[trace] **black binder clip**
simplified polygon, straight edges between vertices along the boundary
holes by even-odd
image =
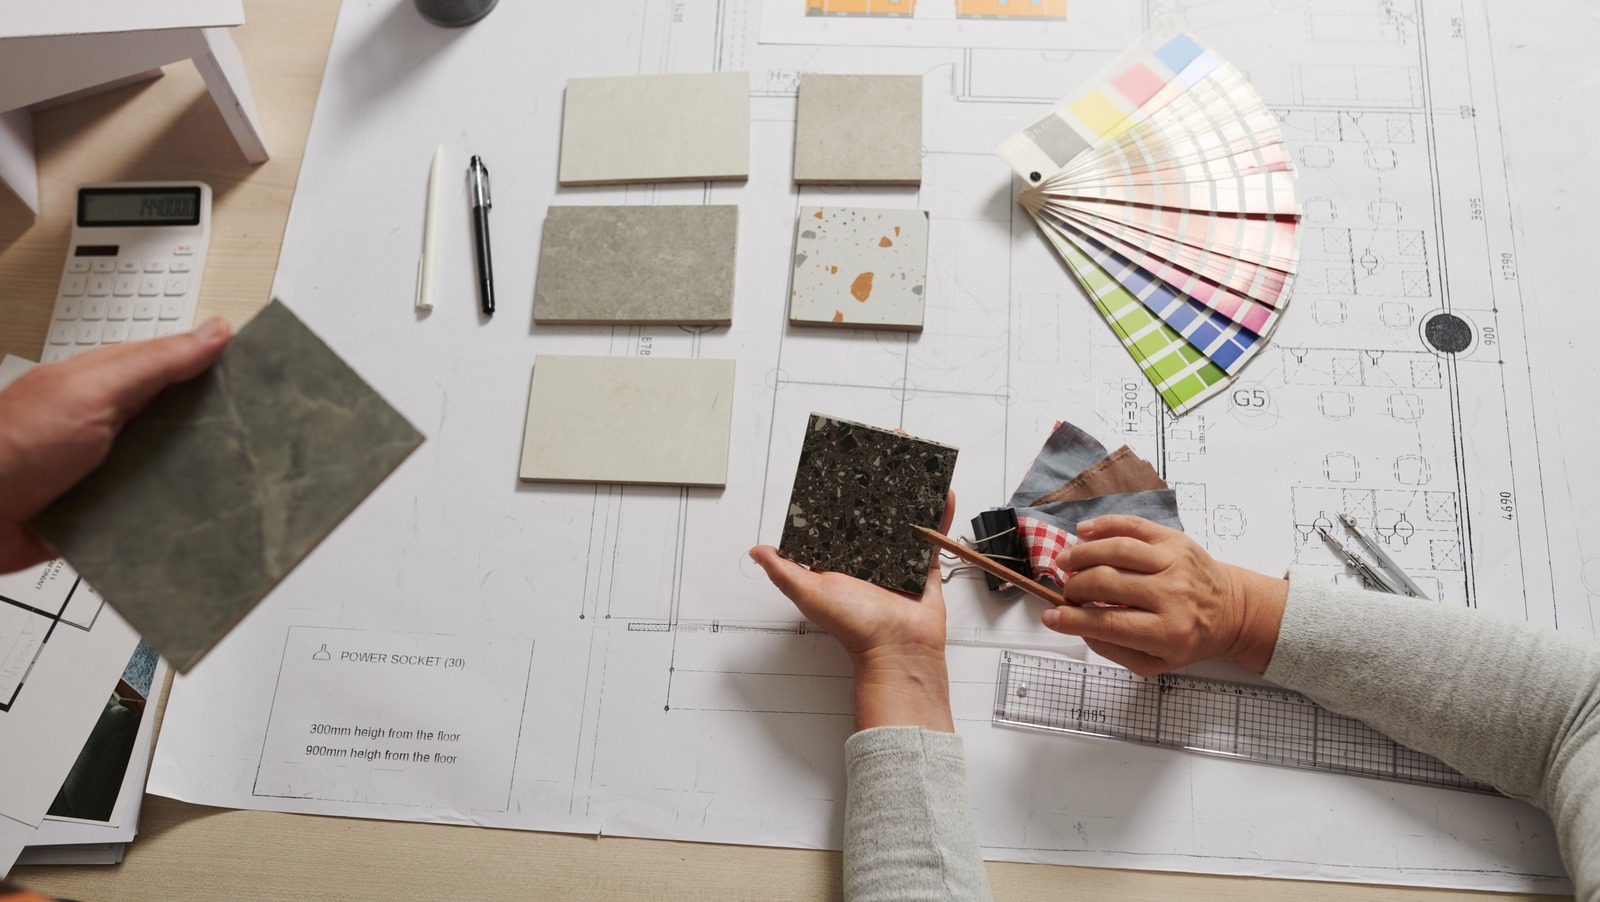
[[[997,561],[1031,579],[1035,578],[1018,527],[1017,515],[1014,509],[994,509],[982,512],[972,520],[974,540],[971,546],[980,553]],[[985,572],[985,582],[992,592],[1001,588],[1001,579]]]

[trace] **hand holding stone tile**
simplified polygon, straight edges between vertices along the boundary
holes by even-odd
[[[779,547],[781,555],[809,567],[843,573],[892,589],[918,595],[922,593],[934,549],[910,527],[939,528],[959,449],[871,426],[813,413],[809,421]]]

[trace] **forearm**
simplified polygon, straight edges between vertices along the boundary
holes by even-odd
[[[954,731],[950,709],[947,667],[941,650],[894,650],[876,651],[853,659],[855,681],[856,729],[860,731],[883,726],[913,726],[949,733]]]
[[[987,900],[991,895],[972,824],[961,738],[955,734],[912,727],[880,727],[856,733],[846,743],[847,791],[844,855],[844,898],[850,902],[894,900]]]
[[[1306,694],[1332,710],[1361,719],[1404,744],[1437,757],[1469,776],[1547,810],[1555,822],[1562,853],[1584,899],[1600,892],[1600,647],[1553,632],[1429,601],[1336,588],[1308,575],[1294,574],[1267,678]]]

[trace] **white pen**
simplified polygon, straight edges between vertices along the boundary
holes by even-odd
[[[429,175],[422,250],[419,260],[415,298],[415,308],[420,311],[432,310],[433,276],[437,236],[437,222],[444,165],[444,151],[441,144],[433,156]]]

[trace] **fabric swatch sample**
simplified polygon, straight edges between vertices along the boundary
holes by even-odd
[[[239,332],[209,371],[166,392],[119,437],[105,463],[43,513],[32,525],[145,639],[180,671],[187,671],[420,444],[424,437],[276,299]]]
[[[1079,541],[1075,534],[1047,521],[1027,516],[1018,516],[1019,534],[1026,550],[1029,564],[1037,580],[1054,582],[1058,588],[1063,587],[1071,574],[1058,566],[1055,560],[1059,554]]]
[[[534,323],[730,325],[733,306],[738,211],[736,206],[550,206],[545,220],[534,299]]]
[[[921,181],[923,76],[848,75],[802,74],[798,86],[794,178],[797,184],[864,184],[919,185]]]
[[[1177,506],[1176,492],[1170,489],[1102,496],[1093,498],[1044,504],[1017,508],[1018,517],[1027,516],[1051,522],[1075,534],[1080,521],[1110,514],[1123,514],[1140,517],[1179,530],[1183,529]]]
[[[1164,489],[1168,487],[1156,472],[1152,465],[1135,455],[1126,444],[1112,452],[1105,458],[1087,468],[1067,483],[1030,502],[1035,505],[1061,501],[1080,500],[1099,496]]]
[[[1058,424],[1031,465],[1005,507],[1018,508],[1029,506],[1035,499],[1068,483],[1091,465],[1107,456],[1105,446],[1071,423],[1062,422]]]
[[[884,587],[920,596],[923,591],[934,548],[910,527],[939,528],[958,453],[957,448],[814,412],[809,420],[779,546],[780,555],[813,568],[844,573]]]
[[[797,229],[791,297],[790,322],[799,325],[832,325],[922,331],[928,248],[928,215],[924,211],[873,209],[802,207]]]
[[[747,72],[570,79],[567,83],[558,182],[566,186],[668,181],[747,180],[749,170],[750,84]]]
[[[533,371],[519,476],[530,481],[642,484],[721,487],[726,483],[735,369],[733,360],[648,357],[564,356],[539,355]]]

